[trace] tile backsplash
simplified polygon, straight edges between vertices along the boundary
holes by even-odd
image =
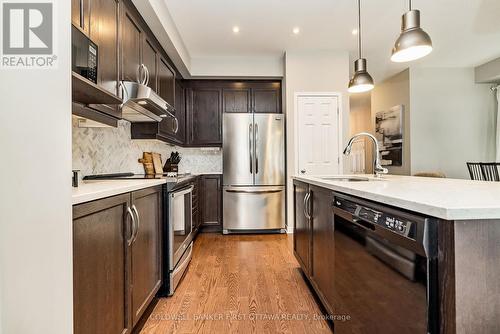
[[[182,158],[179,167],[179,173],[189,172],[198,174],[207,173],[222,173],[222,150],[217,148],[185,148],[169,145],[163,142],[155,140],[131,140],[130,123],[126,121],[120,121],[118,128],[79,128],[77,119],[73,116],[72,139],[72,150],[73,168],[81,171],[82,176],[95,174],[116,173],[122,172],[145,173],[142,164],[138,162],[144,151],[161,153],[163,164],[172,151],[178,151]]]

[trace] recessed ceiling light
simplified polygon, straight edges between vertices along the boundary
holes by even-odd
[[[240,32],[240,28],[238,26],[234,26],[232,29],[233,33],[239,33]]]
[[[353,29],[352,31],[352,35],[357,35],[358,34],[358,30],[357,29]]]
[[[292,30],[295,35],[299,34],[300,32],[300,28],[298,27],[294,27],[293,30]]]

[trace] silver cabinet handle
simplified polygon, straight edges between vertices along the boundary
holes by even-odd
[[[122,101],[127,100],[128,100],[129,95],[127,90],[124,84],[123,85],[123,81],[120,81],[119,86],[121,88],[122,94]]]
[[[129,247],[132,243],[134,238],[135,232],[136,222],[135,217],[130,207],[127,207],[127,214],[130,215],[131,219],[132,219],[131,234],[130,238],[128,239],[127,240],[127,244]]]
[[[137,226],[135,232],[135,236],[133,238],[132,243],[134,243],[136,241],[138,234],[140,226],[140,219],[138,211],[135,205],[133,205],[132,208],[133,211],[135,212],[137,220],[136,221]]]
[[[174,117],[175,126],[174,130],[174,134],[177,134],[179,129],[179,122],[177,118],[178,117]]]
[[[307,199],[309,195],[309,191],[304,197],[303,202],[303,210],[304,216],[308,219],[309,219],[308,214],[306,209],[307,207]]]
[[[259,172],[259,168],[258,153],[257,148],[258,150],[259,133],[259,129],[257,123],[255,126],[255,164],[256,174],[260,173]]]
[[[251,123],[249,126],[249,149],[250,167],[250,173],[253,173],[253,168],[252,145],[252,127],[253,127]]]
[[[149,70],[146,65],[144,65],[145,73],[145,81],[144,85],[148,86],[150,79],[150,74]]]
[[[308,218],[311,219],[312,219],[312,216],[313,212],[312,214],[311,203],[311,198],[312,196],[310,191],[309,194],[309,195],[307,199],[307,208]]]
[[[80,27],[83,29],[85,29],[84,24],[84,0],[80,0],[79,5],[80,3]]]

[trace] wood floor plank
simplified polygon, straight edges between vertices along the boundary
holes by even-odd
[[[172,297],[160,299],[142,329],[141,334],[191,333],[331,333],[330,326],[320,318],[321,311],[301,274],[299,266],[293,255],[291,237],[286,235],[239,235],[201,234],[194,243],[193,259],[183,280]]]

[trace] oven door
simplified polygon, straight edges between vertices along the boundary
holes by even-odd
[[[194,187],[192,185],[187,187],[172,191],[169,195],[169,219],[168,223],[169,235],[169,270],[172,272],[181,258],[192,240],[192,192]]]
[[[334,321],[335,333],[347,333],[400,334],[405,333],[418,334],[433,333],[432,325],[428,326],[429,320],[436,316],[427,312],[435,312],[428,304],[428,274],[430,261],[423,257],[393,242],[380,237],[371,230],[362,225],[348,220],[336,214],[334,218],[334,251],[332,288],[328,296],[331,302],[335,318]]]

